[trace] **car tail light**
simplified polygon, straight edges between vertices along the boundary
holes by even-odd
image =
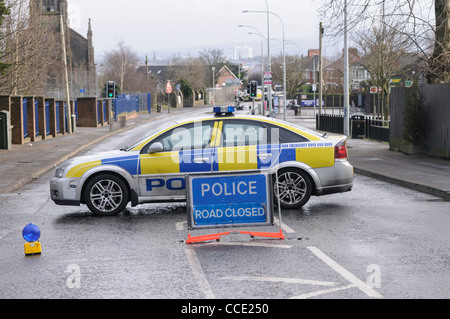
[[[345,159],[348,157],[346,143],[345,141],[344,143],[336,145],[335,148],[335,159]]]

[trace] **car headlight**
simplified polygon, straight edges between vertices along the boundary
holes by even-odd
[[[55,177],[60,178],[62,178],[65,170],[66,170],[66,168],[70,166],[71,163],[65,163],[63,164],[57,168],[55,175]]]

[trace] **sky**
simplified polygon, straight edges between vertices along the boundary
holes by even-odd
[[[225,54],[231,54],[232,47],[245,45],[252,46],[254,55],[260,55],[261,37],[247,34],[255,31],[248,28],[239,28],[238,25],[249,25],[258,29],[265,38],[267,34],[267,15],[263,13],[241,13],[245,10],[254,11],[266,11],[266,0],[228,0],[224,1],[212,0],[131,0],[126,1],[110,0],[69,0],[69,15],[71,28],[86,37],[89,18],[92,25],[96,59],[101,60],[105,52],[113,50],[121,40],[141,56],[148,55],[150,60],[155,53],[157,58],[189,53],[194,56],[203,48],[222,48]],[[319,48],[319,22],[318,9],[322,0],[267,0],[270,11],[278,15],[283,20],[286,40],[293,41],[295,45],[290,42],[285,47],[290,54],[307,54],[308,48]],[[270,15],[270,38],[279,40],[272,41],[271,50],[277,54],[282,50],[283,27],[277,16]]]

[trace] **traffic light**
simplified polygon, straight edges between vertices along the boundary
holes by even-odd
[[[250,96],[253,98],[257,97],[257,90],[258,82],[256,81],[251,81],[250,84]]]
[[[116,95],[116,83],[112,81],[108,81],[106,84],[106,98],[109,99],[115,99]]]

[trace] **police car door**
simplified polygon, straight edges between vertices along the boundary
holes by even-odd
[[[263,155],[258,152],[259,146],[268,144],[268,132],[267,127],[256,121],[233,119],[229,119],[220,124],[222,135],[220,143],[220,147],[216,149],[214,170],[219,172],[230,171],[235,171],[256,170],[260,165],[260,161],[259,157]],[[267,154],[269,162],[271,154]]]
[[[199,121],[177,127],[161,135],[149,143],[149,147],[140,156],[140,168],[139,183],[142,196],[151,196],[153,200],[174,199],[181,199],[185,198],[185,175],[191,173],[199,173],[203,172],[208,173],[212,171],[212,154],[211,141],[213,138],[213,130],[217,130],[214,125],[214,121]],[[148,151],[157,143],[161,143],[163,149],[153,153]]]

